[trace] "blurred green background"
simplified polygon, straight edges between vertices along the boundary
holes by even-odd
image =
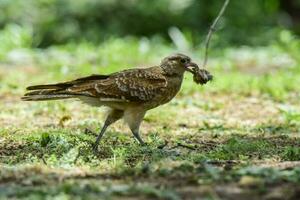
[[[88,41],[96,43],[102,42],[113,37],[133,36],[140,37],[159,37],[167,42],[171,42],[171,27],[177,27],[193,45],[199,45],[206,33],[210,24],[216,16],[224,1],[218,0],[125,0],[119,1],[113,0],[5,0],[0,0],[0,36],[1,45],[9,45],[9,37],[17,45],[33,47],[47,47],[54,44],[64,44],[69,42]],[[218,27],[219,31],[218,36],[214,38],[214,45],[265,45],[277,39],[281,30],[288,29],[296,34],[300,34],[300,0],[244,0],[242,1],[232,0],[227,10]]]

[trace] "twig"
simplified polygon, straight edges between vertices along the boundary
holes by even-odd
[[[218,165],[227,164],[232,165],[241,163],[240,161],[234,160],[210,160],[205,162],[207,163],[205,164]]]
[[[212,25],[210,26],[209,31],[206,37],[205,44],[205,53],[204,57],[203,66],[201,67],[205,68],[207,63],[208,57],[208,53],[209,43],[213,33],[214,32],[216,31],[216,28],[215,28],[220,18],[221,18],[225,11],[228,5],[230,0],[225,0],[225,1],[218,15],[215,19]]]
[[[177,145],[177,147],[181,147],[186,148],[190,150],[195,150],[197,149],[191,146],[187,145],[186,145],[178,142]]]

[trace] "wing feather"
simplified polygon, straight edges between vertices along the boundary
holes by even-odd
[[[92,80],[79,83],[67,88],[66,90],[71,93],[74,94],[92,97],[103,98],[115,99],[117,101],[148,101],[152,99],[166,88],[167,84],[165,77],[151,68],[145,69],[135,69],[127,70],[110,75],[108,78],[104,79]]]
[[[76,97],[84,96],[98,98],[99,100],[104,99],[117,102],[124,101],[149,101],[166,89],[167,83],[166,78],[162,75],[160,67],[150,67],[152,68],[138,69],[130,69],[108,75],[93,75],[66,82],[54,84],[30,86],[26,89],[34,91],[25,94],[25,96],[40,95],[42,94],[48,98],[60,96]]]

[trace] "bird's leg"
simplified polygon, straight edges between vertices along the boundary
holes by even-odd
[[[93,150],[96,152],[100,141],[105,132],[108,127],[108,126],[112,124],[118,120],[123,116],[124,112],[121,110],[117,110],[113,109],[115,110],[111,110],[107,117],[103,126],[99,134],[96,139],[95,144],[93,146]]]
[[[140,145],[144,146],[145,144],[145,143],[142,139],[139,134],[139,130],[132,130],[132,132],[134,136],[138,141],[140,144]]]
[[[96,151],[97,151],[99,143],[107,128],[110,124],[108,123],[106,123],[108,121],[106,120],[104,125],[103,126],[100,132],[97,137],[95,142],[93,146],[93,150]]]
[[[144,110],[140,110],[135,108],[135,109],[130,110],[126,110],[124,114],[124,119],[126,123],[127,123],[135,138],[141,145],[145,145],[145,143],[142,139],[139,134],[139,128],[145,114],[145,112]]]

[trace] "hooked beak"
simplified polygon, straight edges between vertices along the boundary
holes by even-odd
[[[186,70],[194,74],[197,70],[198,72],[199,66],[195,63],[191,62],[186,65]]]

